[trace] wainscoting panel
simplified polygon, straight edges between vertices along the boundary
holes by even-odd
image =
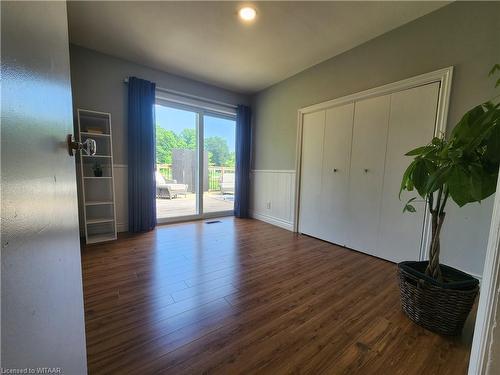
[[[294,216],[295,170],[253,170],[251,173],[251,194],[250,205],[252,217],[289,230],[293,230]]]
[[[113,168],[115,189],[115,206],[116,214],[117,232],[124,232],[128,231],[128,166],[124,164],[114,164]]]

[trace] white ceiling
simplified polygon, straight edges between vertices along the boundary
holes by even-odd
[[[329,58],[339,54],[441,7],[448,3],[442,2],[256,2],[257,18],[253,24],[244,24],[237,18],[237,11],[243,2],[136,2],[118,1],[104,2],[70,1],[68,5],[70,37],[72,43],[151,67],[245,93],[256,92]]]

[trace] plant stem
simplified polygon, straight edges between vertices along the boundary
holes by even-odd
[[[449,195],[449,191],[447,187],[445,187],[445,194],[443,200],[443,201],[439,210],[439,214],[444,214],[444,209],[448,199]]]
[[[429,262],[425,272],[429,276],[440,281],[442,280],[441,270],[439,266],[440,244],[440,233],[445,214],[443,213],[444,206],[448,197],[448,193],[446,188],[443,201],[442,198],[444,188],[442,186],[438,192],[437,200],[435,206],[435,208],[431,207],[432,228],[431,237],[431,242],[429,256]],[[431,203],[433,199],[429,197],[429,202]]]
[[[440,213],[439,212],[441,201],[443,191],[443,187],[441,187],[438,192],[438,195],[436,203],[436,208],[433,210],[438,213]]]

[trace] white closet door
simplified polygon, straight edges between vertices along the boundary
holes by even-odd
[[[383,194],[382,199],[378,250],[383,258],[396,262],[407,260],[419,260],[425,205],[424,201],[414,202],[417,213],[402,213],[404,203],[410,198],[419,196],[414,192],[403,192],[400,201],[398,196],[402,175],[413,158],[403,155],[410,150],[430,142],[434,134],[439,88],[439,83],[434,83],[391,94],[391,103]]]
[[[302,147],[301,168],[300,202],[299,211],[299,232],[317,237],[321,237],[321,218],[320,214],[321,200],[319,199],[321,194],[322,175],[323,146],[325,126],[325,110],[304,115],[303,122]]]
[[[322,220],[321,225],[322,232],[320,237],[326,240],[344,246],[347,240],[346,236],[348,212],[348,183],[354,107],[354,103],[348,104],[326,110],[325,134],[324,139],[323,173],[320,211]]]
[[[350,215],[347,246],[354,249],[376,256],[380,256],[377,252],[378,229],[380,213],[380,207],[383,185],[384,170],[390,103],[390,96],[386,95],[356,102],[355,107],[351,163],[349,185],[349,209]]]

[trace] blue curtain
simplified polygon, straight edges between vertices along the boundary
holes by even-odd
[[[130,77],[128,83],[128,188],[129,232],[144,232],[152,230],[156,225],[155,180],[154,176],[155,166],[155,129],[154,125],[155,83],[133,77]]]
[[[237,109],[236,130],[236,160],[235,199],[234,212],[236,217],[243,218],[249,217],[250,169],[251,141],[251,110],[249,107],[242,105],[238,105]]]

